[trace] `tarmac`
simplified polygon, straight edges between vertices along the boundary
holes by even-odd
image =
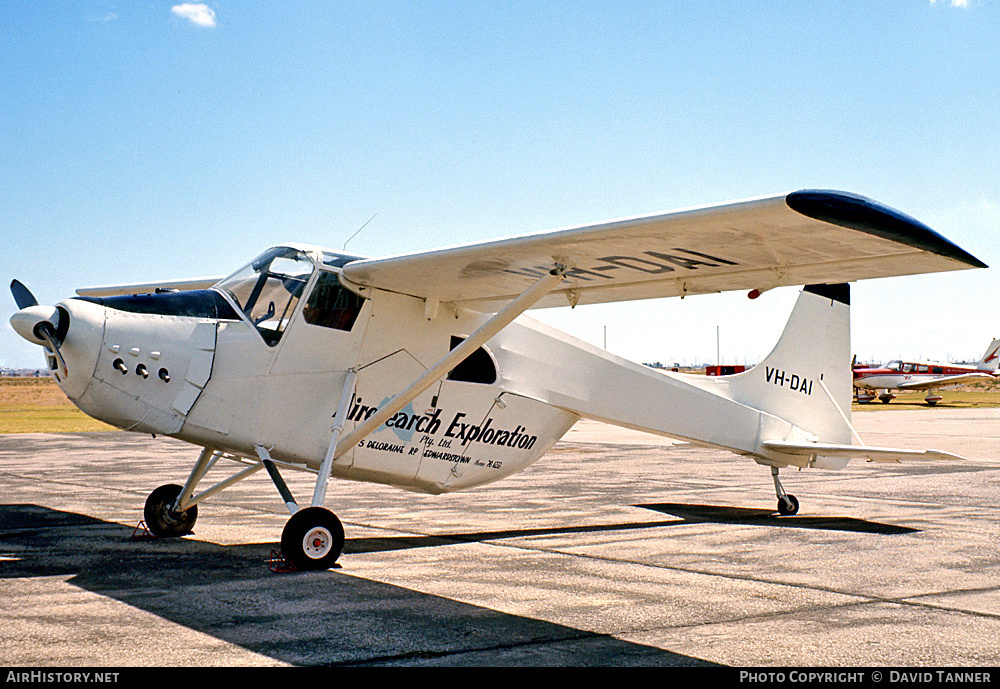
[[[933,464],[851,464],[844,471],[783,471],[781,480],[802,504],[798,516],[778,517],[770,471],[746,458],[583,421],[532,468],[500,482],[464,493],[431,497],[373,484],[333,482],[325,502],[344,522],[348,542],[336,568],[318,572],[274,573],[267,563],[289,514],[264,471],[202,503],[194,534],[180,539],[133,538],[148,492],[163,483],[183,483],[197,456],[197,448],[169,439],[122,433],[0,435],[0,664],[6,667],[273,666],[468,666],[995,667],[1000,653],[1000,409],[930,409],[859,411],[852,419],[866,445],[944,449],[968,460]],[[308,501],[314,480],[285,472],[293,494]]]

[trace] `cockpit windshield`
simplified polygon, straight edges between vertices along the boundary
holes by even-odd
[[[297,249],[286,247],[275,247],[262,255],[244,268],[216,284],[215,288],[223,291],[231,297],[254,325],[270,347],[278,343],[293,313],[313,270],[313,264],[309,257]]]
[[[894,360],[888,363],[886,368],[892,371],[901,371],[903,366],[903,362],[899,360]]]

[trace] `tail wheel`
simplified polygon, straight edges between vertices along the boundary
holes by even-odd
[[[144,509],[144,518],[147,528],[155,535],[161,537],[176,537],[190,533],[197,518],[197,505],[193,506],[182,512],[176,512],[173,508],[183,487],[175,484],[167,484],[155,489],[147,498]]]
[[[305,570],[327,569],[333,566],[342,552],[345,540],[343,526],[335,514],[322,507],[309,507],[297,511],[288,521],[283,530],[281,540],[281,549],[283,556],[297,568]]]
[[[799,509],[799,503],[795,495],[787,494],[784,499],[779,498],[777,502],[777,509],[780,515],[785,516],[795,515]]]

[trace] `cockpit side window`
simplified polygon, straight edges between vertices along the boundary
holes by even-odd
[[[303,310],[303,316],[306,322],[323,327],[346,331],[351,331],[363,305],[363,298],[341,286],[337,273],[321,271]]]
[[[269,346],[275,346],[279,341],[295,309],[313,269],[312,262],[299,251],[285,247],[279,247],[269,251],[235,274],[218,283],[215,287],[229,294],[252,323]]]

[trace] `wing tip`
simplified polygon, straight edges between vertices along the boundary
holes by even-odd
[[[942,256],[975,268],[987,268],[987,265],[919,221],[901,212],[862,196],[839,191],[809,189],[789,193],[784,200],[791,209],[808,217],[874,235]]]

